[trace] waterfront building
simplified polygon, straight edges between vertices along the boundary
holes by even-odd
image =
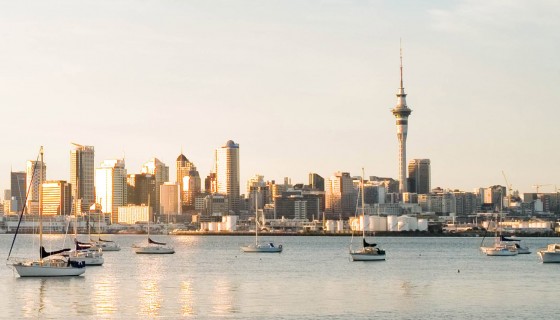
[[[309,185],[311,189],[315,190],[324,191],[325,189],[325,179],[316,173],[309,173]]]
[[[73,143],[74,148],[70,153],[70,184],[72,188],[72,197],[74,200],[74,210],[79,213],[88,212],[89,208],[95,203],[95,177],[94,146],[85,146]]]
[[[420,194],[426,194],[430,192],[431,188],[431,178],[430,159],[414,159],[409,161],[408,168],[408,179],[409,185],[408,192]]]
[[[156,213],[160,211],[160,186],[165,182],[169,182],[169,167],[167,166],[157,158],[152,158],[151,160],[143,164],[142,168],[141,173],[150,174],[154,176],[155,180],[155,199],[153,199],[154,203],[153,207]]]
[[[42,184],[42,188],[41,192],[42,196],[41,207],[43,215],[63,215],[67,216],[73,214],[72,208],[71,185],[63,180],[55,180],[51,181],[46,181]]]
[[[406,145],[408,126],[408,118],[412,111],[412,110],[408,108],[406,101],[406,95],[403,84],[403,74],[402,53],[401,49],[400,62],[400,87],[397,93],[397,104],[391,111],[396,118],[397,136],[399,143],[399,157],[398,164],[399,172],[398,176],[399,178],[399,193],[407,192],[406,163]]]
[[[118,216],[117,218],[119,223],[129,224],[144,223],[148,223],[148,221],[153,221],[153,212],[151,207],[144,205],[139,206],[137,205],[130,205],[126,206],[118,206],[117,211]]]
[[[352,177],[346,172],[337,172],[326,181],[325,192],[325,213],[328,219],[332,219],[347,218],[354,215],[356,206],[357,193],[358,193],[354,186]]]
[[[239,163],[240,159],[239,150],[239,145],[231,140],[228,140],[225,145],[215,150],[215,168],[217,189],[217,193],[227,196],[228,200],[228,214],[233,213],[237,213],[239,209],[240,193],[240,174]]]
[[[110,223],[115,223],[119,222],[118,217],[118,207],[123,206],[127,204],[127,177],[124,159],[104,160],[95,171],[96,200],[101,206],[102,212],[111,215]]]
[[[26,210],[28,214],[39,214],[40,190],[40,184],[46,180],[46,164],[39,161],[34,161],[28,160],[26,166],[26,189],[29,193],[27,199],[27,210]]]
[[[176,221],[176,216],[181,214],[181,208],[180,187],[178,183],[167,182],[160,186],[160,202],[161,206],[160,213],[165,222],[166,217],[172,216],[170,221]]]
[[[204,199],[204,216],[223,216],[228,215],[230,211],[230,207],[229,200],[227,196],[222,194],[208,194]]]
[[[23,207],[26,196],[26,172],[14,172],[12,171],[10,175],[11,177],[10,181],[11,185],[11,195],[10,199],[13,201],[12,206],[13,210],[20,213]]]
[[[319,219],[321,215],[320,207],[321,203],[321,198],[319,195],[302,190],[296,190],[292,189],[282,193],[282,195],[275,198],[274,213],[274,219],[279,219],[283,218],[288,219],[296,219],[309,221],[315,219]]]

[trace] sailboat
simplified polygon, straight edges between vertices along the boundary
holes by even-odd
[[[133,248],[136,254],[174,254],[175,252],[174,247],[170,246],[165,243],[155,241],[150,238],[150,224],[151,218],[150,211],[149,198],[148,201],[148,226],[147,239],[148,243],[144,245],[134,245]]]
[[[39,206],[39,260],[31,259],[23,261],[15,261],[12,265],[20,277],[51,277],[74,276],[78,276],[84,273],[86,269],[84,263],[71,261],[58,254],[71,250],[69,249],[63,249],[50,252],[45,251],[43,244],[42,203]],[[9,260],[18,232],[19,228],[26,206],[27,199],[30,190],[29,189],[20,215],[20,219],[11,246],[8,257]],[[41,165],[40,169],[39,186],[41,188],[43,175],[42,171],[43,165],[43,147],[40,148],[40,161]],[[42,202],[42,195],[40,195],[40,202]],[[35,167],[32,174],[35,175]],[[34,180],[32,175],[31,181]],[[35,166],[38,165],[35,161]]]
[[[92,244],[92,249],[100,249],[104,252],[109,251],[119,251],[122,249],[121,248],[118,243],[114,242],[114,241],[102,239],[100,235],[101,233],[101,215],[102,213],[100,211],[99,215],[98,232],[98,239],[96,240],[91,242]]]
[[[61,255],[67,257],[70,261],[75,262],[81,262],[88,266],[99,266],[103,264],[104,260],[102,250],[93,248],[91,243],[86,243],[78,241],[77,232],[77,226],[78,222],[76,209],[74,215],[74,235],[75,249],[73,250],[61,253]]]
[[[499,231],[499,218],[500,214],[498,213],[496,217],[495,240],[493,246],[487,247],[483,247],[482,245],[484,241],[484,236],[482,240],[480,248],[482,252],[488,256],[514,256],[518,254],[518,250],[517,246],[513,243],[506,242],[502,241],[501,235]]]
[[[362,224],[362,247],[353,251],[352,246],[352,241],[354,236],[352,233],[352,238],[350,248],[350,254],[352,261],[384,261],[386,256],[385,251],[381,249],[374,243],[367,243],[365,235],[365,213],[364,188],[364,173],[362,168],[362,176],[360,185],[361,193],[361,205],[362,215],[361,213],[363,223]]]
[[[273,242],[259,243],[258,231],[259,227],[258,216],[258,198],[255,190],[255,243],[240,247],[243,252],[252,253],[281,253],[283,249],[282,245],[275,246]]]

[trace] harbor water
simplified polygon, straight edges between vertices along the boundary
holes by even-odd
[[[479,253],[481,238],[425,237],[379,237],[374,240],[388,253],[385,262],[350,262],[348,251],[351,237],[307,236],[288,236],[278,237],[263,235],[263,240],[270,240],[283,245],[284,251],[280,254],[241,253],[240,247],[255,240],[249,236],[152,236],[157,241],[167,241],[175,247],[176,253],[172,255],[138,255],[133,252],[131,245],[147,240],[145,235],[107,235],[121,245],[122,251],[104,253],[105,263],[99,267],[88,267],[84,276],[68,278],[19,278],[7,264],[0,267],[1,282],[0,287],[2,318],[36,318],[49,319],[83,318],[128,319],[140,318],[247,319],[478,319],[484,318],[501,319],[557,319],[560,276],[560,264],[540,264],[535,251],[549,243],[560,242],[559,238],[523,238],[533,253],[509,257],[489,257]],[[37,235],[19,235],[12,257],[38,257]],[[0,235],[1,256],[6,260],[13,235]],[[46,242],[55,250],[63,241],[64,235],[46,235]],[[485,242],[490,244],[493,239],[487,238]]]

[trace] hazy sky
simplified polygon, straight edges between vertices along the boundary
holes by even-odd
[[[303,0],[169,1],[68,1],[0,1],[0,92],[2,151],[0,158],[0,189],[9,188],[9,170],[24,171],[26,160],[35,159],[40,146],[44,145],[48,179],[69,179],[69,155],[72,142],[95,146],[97,164],[106,159],[125,157],[128,173],[139,173],[142,164],[154,156],[170,166],[171,180],[175,179],[175,160],[182,149],[204,178],[213,166],[213,150],[231,139],[240,145],[242,191],[248,178],[258,173],[270,181],[291,177],[293,183],[307,182],[307,174],[314,171],[325,177],[341,170],[358,176],[362,166],[368,175],[397,177],[398,148],[394,116],[390,113],[399,83],[399,41],[402,37],[404,60],[404,81],[408,105],[413,111],[409,119],[408,158],[430,158],[432,166],[432,187],[455,188],[464,190],[504,183],[503,170],[514,189],[531,193],[533,184],[553,184],[540,190],[553,193],[555,184],[560,188],[559,110],[560,106],[560,3],[556,1],[512,1],[508,0],[452,1],[307,1]]]

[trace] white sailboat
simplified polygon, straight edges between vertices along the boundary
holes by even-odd
[[[259,243],[258,228],[259,230],[258,213],[258,202],[257,193],[255,190],[255,243],[240,247],[243,252],[252,253],[281,253],[283,249],[282,245],[275,246],[273,242]]]
[[[102,213],[100,211],[99,213],[98,233],[98,237],[97,240],[91,242],[92,244],[92,249],[100,249],[104,252],[109,251],[119,251],[122,249],[121,248],[118,243],[114,242],[116,241],[102,239],[100,235],[101,233],[101,217]]]
[[[148,243],[140,245],[134,245],[133,250],[138,254],[174,254],[175,252],[174,247],[170,246],[165,243],[155,241],[150,238],[150,220],[151,222],[150,207],[148,203],[148,226],[147,239]]]
[[[93,249],[91,243],[86,243],[78,241],[77,228],[78,221],[77,214],[77,210],[74,210],[74,235],[75,249],[73,250],[61,253],[61,255],[65,256],[71,261],[84,263],[87,266],[101,266],[104,262],[103,254],[101,249]]]
[[[68,259],[57,254],[70,250],[68,249],[64,249],[51,252],[47,252],[43,245],[42,203],[42,196],[40,196],[39,213],[39,245],[40,251],[38,260],[15,261],[12,265],[20,277],[51,277],[74,276],[79,276],[85,272],[85,264],[78,262],[69,261]],[[43,147],[40,148],[40,166],[39,188],[41,188],[43,175],[42,171],[43,165]],[[8,257],[8,261],[10,258],[11,252],[19,230],[16,229]],[[26,206],[24,205],[20,217],[20,222]],[[33,174],[35,174],[35,167],[33,170]],[[31,180],[33,181],[33,176]],[[29,195],[29,190],[27,192]]]
[[[515,244],[502,241],[501,236],[499,229],[499,220],[500,214],[498,213],[496,217],[495,238],[493,245],[488,247],[483,247],[482,245],[484,241],[484,237],[483,237],[480,248],[482,252],[488,256],[514,256],[518,254],[518,249]]]
[[[352,241],[354,237],[352,233],[352,238],[349,252],[351,257],[352,261],[384,261],[386,256],[385,250],[381,249],[374,243],[367,243],[365,235],[365,211],[364,188],[364,174],[362,168],[362,176],[360,185],[361,193],[361,202],[362,214],[361,214],[363,223],[362,224],[362,247],[353,251],[352,246]]]

